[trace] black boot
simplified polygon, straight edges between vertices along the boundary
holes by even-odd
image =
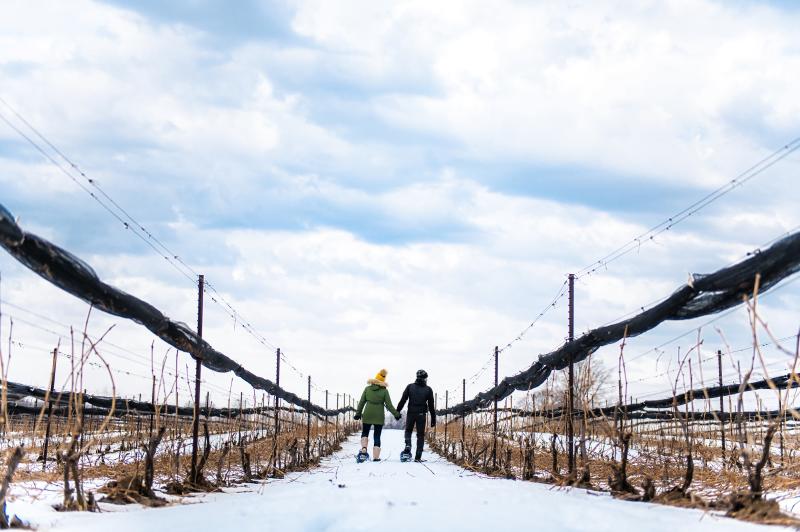
[[[401,451],[400,456],[401,462],[407,462],[411,460],[412,459],[412,455],[410,446],[406,446],[402,452]]]

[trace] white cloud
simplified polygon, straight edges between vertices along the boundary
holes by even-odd
[[[450,375],[454,366],[467,373],[492,346],[512,339],[554,293],[575,260],[595,239],[617,242],[645,228],[618,222],[601,212],[565,207],[554,202],[503,196],[476,185],[450,177],[443,185],[426,189],[428,200],[446,210],[461,204],[475,207],[460,213],[480,231],[481,238],[469,243],[420,243],[401,246],[369,243],[339,229],[311,228],[304,232],[250,230],[220,231],[184,227],[228,256],[225,264],[210,264],[203,271],[274,345],[284,347],[297,365],[325,375],[318,380],[355,387],[371,365],[390,366],[394,371],[410,373],[412,366],[424,364],[432,374]],[[685,279],[685,271],[698,263],[697,252],[707,255],[699,263],[718,267],[722,258],[733,252],[728,244],[677,233],[643,249],[642,256],[578,285],[579,329],[602,323],[665,295]],[[168,273],[166,264],[153,271],[153,258],[111,256],[92,258],[102,277],[156,304],[172,316],[192,323],[195,295],[189,285],[159,282]],[[232,335],[233,322],[209,302],[205,336],[219,348],[268,375],[273,371],[268,353],[240,330]],[[564,337],[563,299],[558,311],[550,315],[521,346],[504,355],[504,369],[522,369],[539,353],[555,347]],[[20,283],[11,296],[40,309],[49,296],[32,300],[22,289],[26,282],[22,274],[11,282]],[[405,203],[401,190],[390,201],[411,205],[420,192],[411,186]],[[573,245],[566,242],[570,235],[580,235]],[[450,196],[456,183],[461,194]],[[472,214],[495,212],[496,217]]]
[[[639,175],[646,180],[680,179],[692,184],[717,184],[755,157],[759,147],[778,147],[755,131],[763,124],[787,134],[798,127],[798,104],[793,94],[800,57],[798,52],[797,15],[755,6],[675,2],[635,6],[612,3],[569,4],[469,3],[371,3],[381,15],[322,2],[301,2],[294,29],[326,46],[343,48],[341,64],[350,69],[354,60],[367,76],[399,77],[412,64],[427,65],[435,94],[390,93],[377,99],[379,113],[390,123],[423,132],[434,132],[463,142],[469,157],[481,160],[502,157],[557,164],[582,165]],[[748,107],[757,109],[755,116],[741,116]]]
[[[2,94],[104,185],[137,218],[162,222],[160,237],[213,282],[275,344],[284,347],[293,363],[333,389],[355,391],[379,366],[388,366],[395,386],[425,365],[438,385],[453,386],[477,370],[495,345],[511,340],[541,310],[569,272],[582,267],[675,211],[673,197],[658,198],[664,205],[631,206],[628,194],[656,185],[705,191],[748,166],[799,124],[795,80],[800,61],[796,14],[709,2],[629,5],[410,2],[396,3],[299,2],[292,26],[308,42],[251,41],[213,50],[197,28],[155,22],[133,12],[89,2],[32,4],[20,1],[6,8],[16,14],[0,21],[0,72],[4,72]],[[715,269],[798,222],[794,199],[796,160],[788,160],[698,216],[578,285],[578,329],[603,323],[667,293],[691,271]],[[114,243],[126,250],[99,251],[87,257],[105,279],[148,300],[178,320],[194,323],[194,289],[161,259],[135,253],[138,242],[121,231]],[[37,161],[5,157],[0,150],[0,184],[14,202],[48,208],[70,194],[69,213],[84,218],[78,240],[114,223],[62,175]],[[4,298],[79,326],[87,309],[2,256]],[[209,302],[205,334],[212,343],[261,374],[272,375],[273,356]],[[502,374],[522,368],[565,337],[563,304],[502,359]],[[559,190],[559,177],[577,167],[597,171],[598,190],[619,191],[620,201],[591,199],[580,191],[546,196],[541,189]],[[782,331],[796,326],[796,299],[777,296],[766,304],[772,322]],[[526,177],[525,195],[496,186],[509,164],[554,169]],[[114,329],[113,342],[147,353],[152,337],[127,323]],[[646,349],[691,326],[678,323],[630,343],[632,352]],[[47,235],[59,235],[62,213],[52,212],[55,221],[39,221],[21,206],[23,223]],[[42,383],[41,359],[15,359],[18,379]],[[239,214],[275,213],[269,224],[255,218],[248,230],[227,220]],[[48,334],[18,325],[19,339],[49,346]],[[126,393],[140,388],[140,378],[119,375]],[[630,365],[643,376],[654,371],[652,359]],[[728,322],[733,337],[743,337],[741,315]],[[298,375],[284,377],[295,392],[304,389]],[[227,388],[229,376],[208,376],[219,388]],[[97,315],[96,332],[117,321]],[[0,127],[0,141],[18,140],[12,132]]]

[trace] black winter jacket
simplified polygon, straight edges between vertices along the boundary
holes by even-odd
[[[398,411],[402,410],[408,401],[408,416],[424,413],[427,409],[431,416],[431,426],[435,425],[436,421],[436,417],[434,401],[434,394],[432,388],[426,385],[426,381],[418,379],[417,381],[408,385],[405,389],[397,406]]]

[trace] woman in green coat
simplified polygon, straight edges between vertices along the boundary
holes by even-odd
[[[386,379],[387,371],[383,368],[374,378],[368,380],[368,385],[364,390],[360,399],[354,419],[362,419],[361,452],[366,455],[370,429],[374,427],[373,461],[380,461],[380,455],[381,443],[380,438],[385,418],[384,407],[390,411],[398,421],[401,417],[392,404],[387,387]]]

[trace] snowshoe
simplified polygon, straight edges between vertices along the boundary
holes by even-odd
[[[369,455],[366,450],[367,449],[363,449],[356,455],[356,459],[357,463],[362,463],[369,460],[370,459]]]
[[[400,457],[401,462],[408,462],[412,460],[412,456],[411,451],[410,449],[406,449],[401,452]]]

